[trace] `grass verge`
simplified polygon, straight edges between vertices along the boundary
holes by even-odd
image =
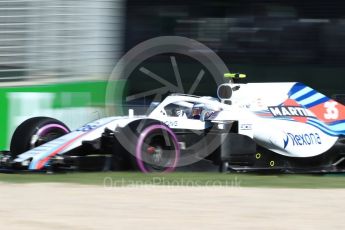
[[[236,173],[232,174],[206,173],[183,173],[179,172],[168,174],[144,174],[136,172],[99,172],[95,173],[81,173],[47,174],[0,174],[0,182],[13,183],[70,183],[94,185],[105,186],[144,186],[148,185],[183,186],[217,186],[240,187],[260,187],[283,188],[345,188],[345,174],[311,175],[267,175],[245,174],[240,174]]]

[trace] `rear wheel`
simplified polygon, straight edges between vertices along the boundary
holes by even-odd
[[[35,117],[27,120],[18,126],[13,135],[11,141],[10,147],[10,151],[13,157],[15,157],[20,154],[31,149],[41,145],[50,141],[66,134],[70,132],[69,128],[65,124],[58,120],[53,118],[45,117]]]

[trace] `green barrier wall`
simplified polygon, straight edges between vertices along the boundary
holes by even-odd
[[[56,118],[64,122],[72,129],[79,127],[85,123],[99,118],[105,116],[105,97],[107,82],[101,81],[95,82],[78,82],[43,85],[32,86],[4,87],[0,88],[0,125],[1,129],[0,136],[0,150],[8,150],[10,139],[16,127],[23,121],[34,116],[48,116]],[[115,110],[120,114],[122,113],[121,106],[124,82],[118,80],[114,94],[114,102]]]

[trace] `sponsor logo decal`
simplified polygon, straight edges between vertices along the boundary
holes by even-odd
[[[252,130],[252,124],[241,124],[240,126],[240,130]]]
[[[287,132],[286,137],[283,141],[284,141],[284,150],[289,144],[289,143],[293,145],[291,146],[302,146],[317,145],[321,145],[322,143],[321,138],[318,133],[312,133],[296,134],[288,133]]]
[[[78,131],[87,132],[97,128],[98,126],[99,128],[99,125],[93,124],[88,124],[86,125],[85,125],[75,131]]]
[[[92,122],[85,125],[77,129],[76,131],[88,132],[92,130],[96,129],[101,126],[106,124],[112,121],[111,117],[110,119],[103,119]]]
[[[220,111],[215,111],[213,112],[209,115],[207,119],[212,120],[216,118],[218,116],[219,112]]]
[[[297,106],[269,106],[268,108],[272,115],[275,117],[289,116],[294,117],[315,117],[315,115],[311,112],[308,109]]]
[[[178,125],[178,121],[171,121],[167,120],[169,121],[164,121],[165,124],[170,127],[177,127]]]

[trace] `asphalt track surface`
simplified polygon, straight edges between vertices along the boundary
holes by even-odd
[[[111,187],[50,183],[26,184],[18,184],[0,183],[0,223],[1,229],[30,229],[81,229],[85,230],[92,229],[188,229],[299,229],[344,229],[345,225],[344,211],[345,203],[345,189],[281,189],[259,188],[223,187],[173,187],[169,186]]]

